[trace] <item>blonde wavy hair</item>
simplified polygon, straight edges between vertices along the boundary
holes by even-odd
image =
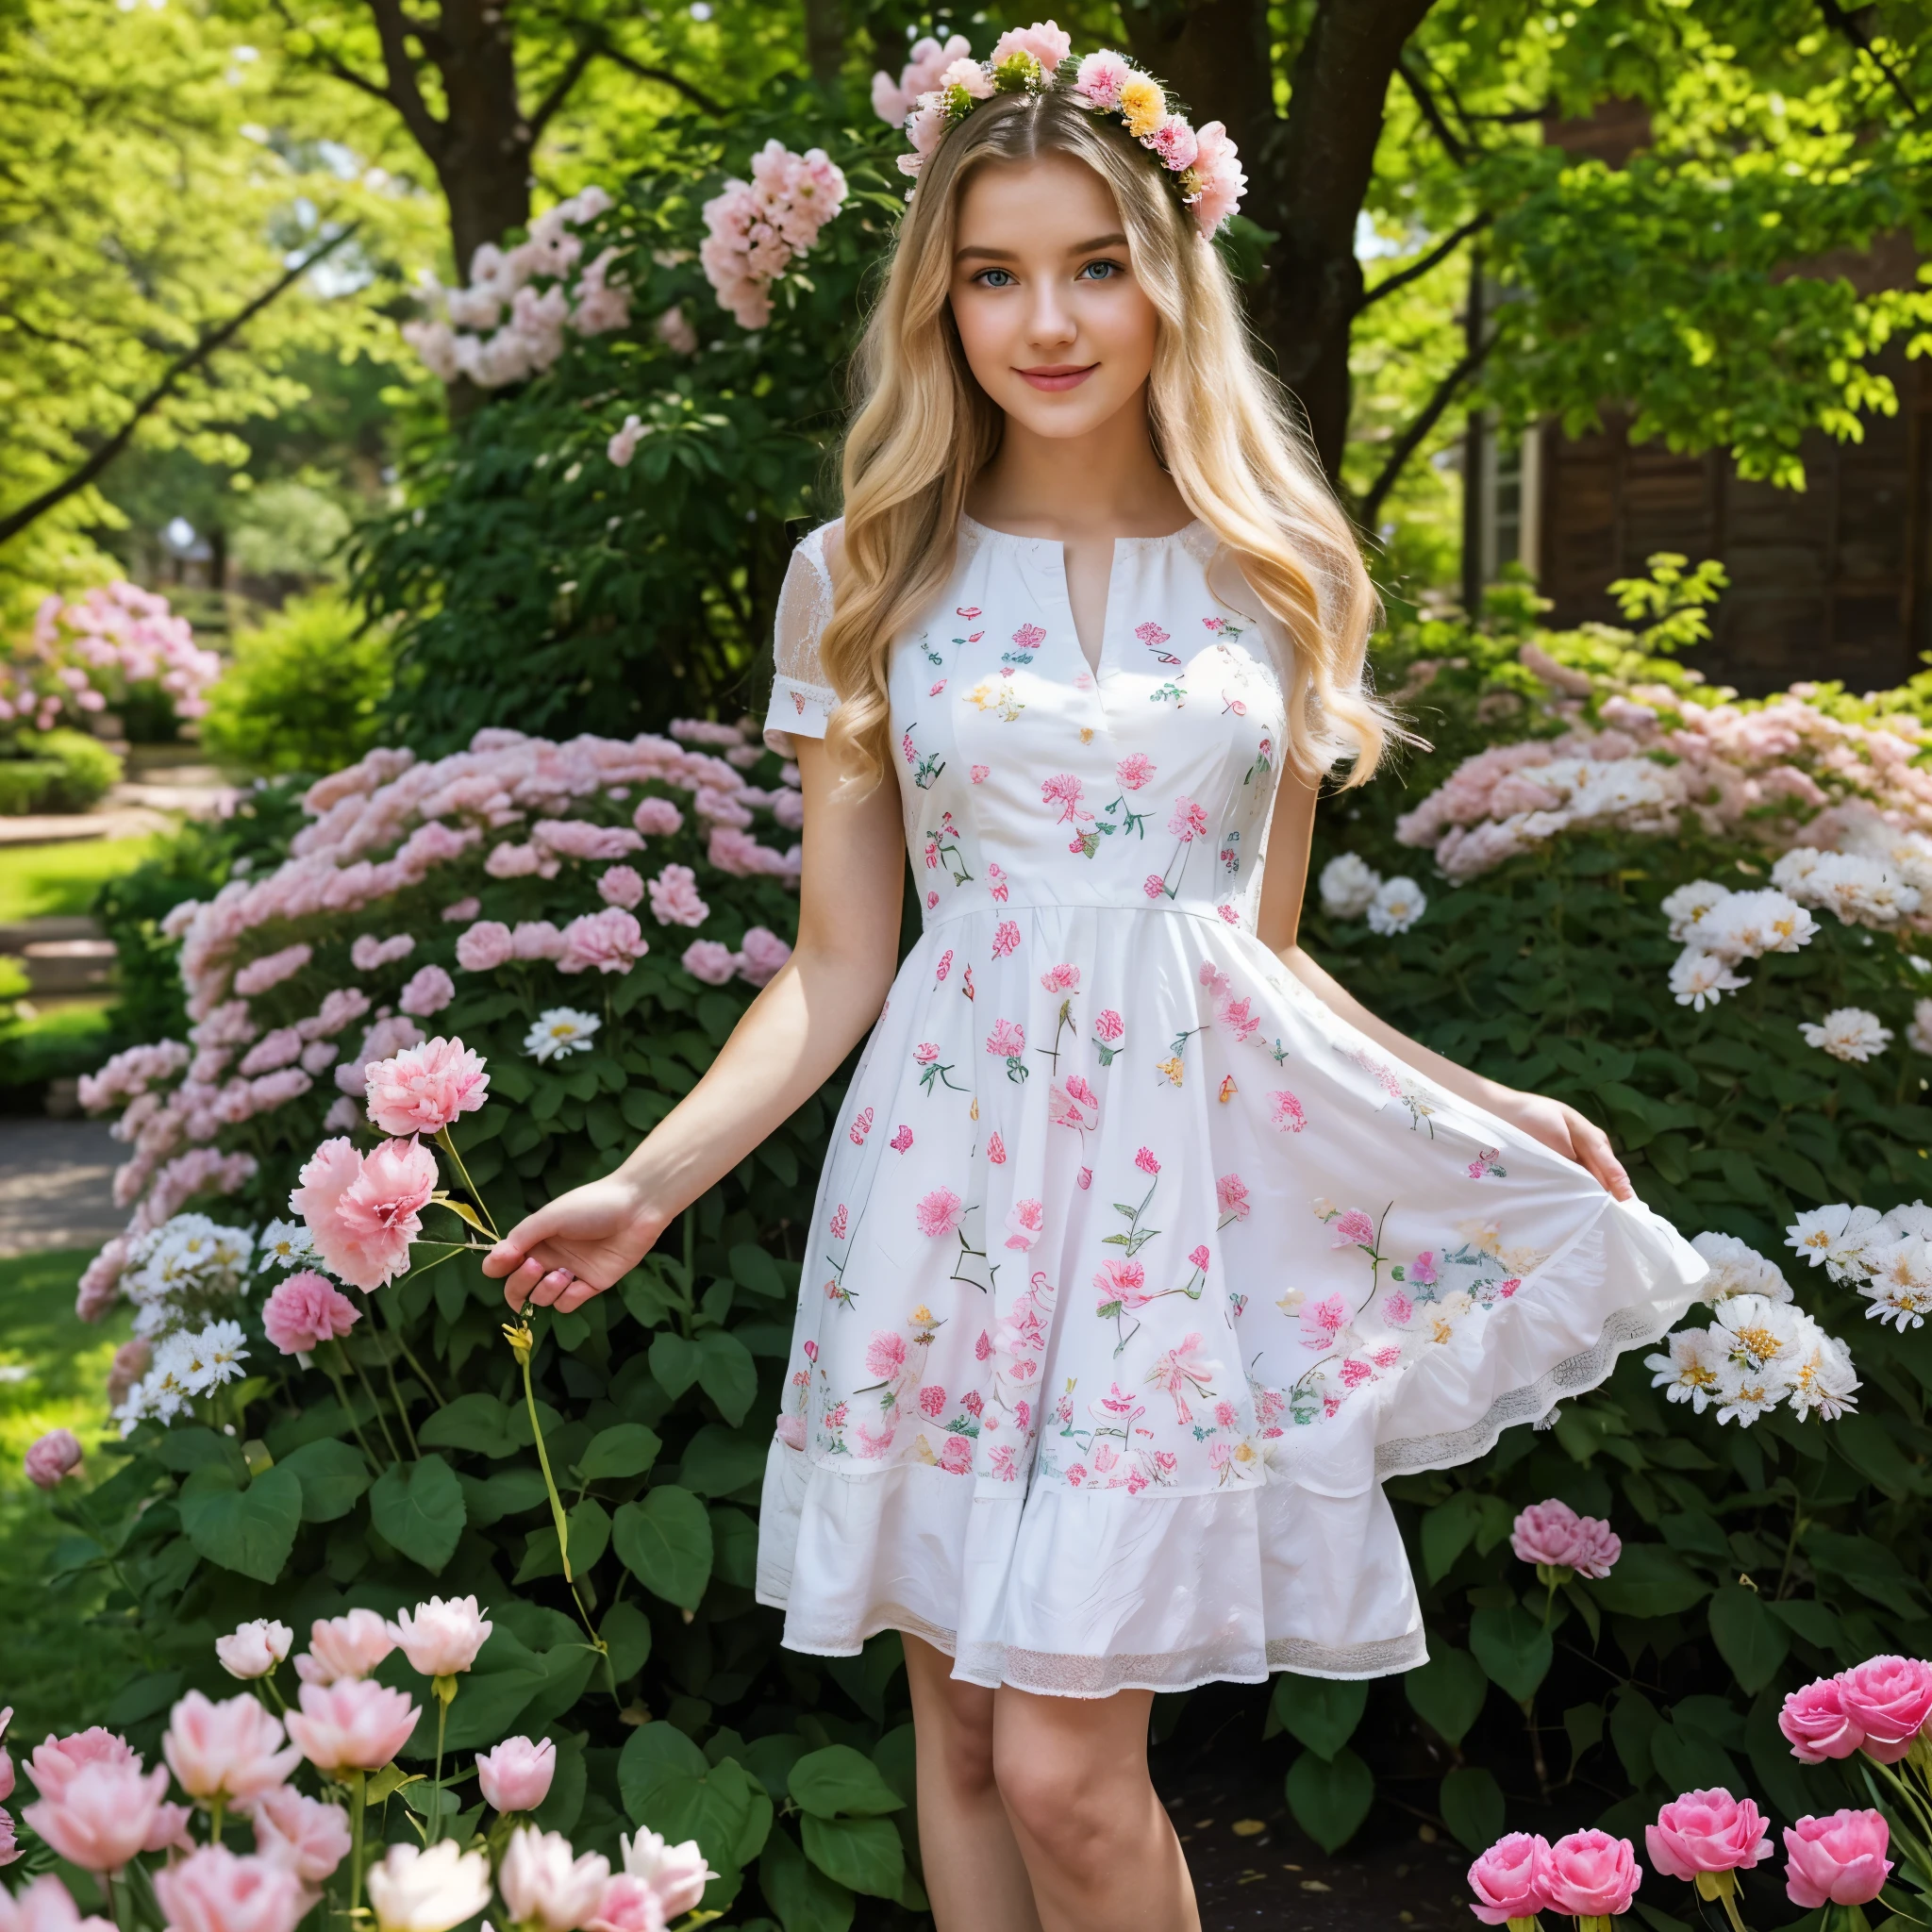
[[[1364,685],[1366,648],[1379,608],[1349,524],[1276,390],[1256,362],[1228,273],[1157,168],[1124,131],[1053,91],[989,99],[945,135],[924,164],[855,362],[853,415],[842,448],[843,535],[833,611],[819,644],[824,675],[839,697],[826,745],[848,781],[868,791],[890,769],[889,658],[893,639],[915,623],[942,587],[954,562],[958,520],[971,481],[998,448],[1005,415],[971,375],[948,305],[960,195],[977,167],[1065,153],[1093,168],[1111,190],[1123,219],[1135,275],[1158,312],[1148,403],[1153,445],[1192,513],[1218,538],[1291,644],[1280,672],[1288,703],[1288,761],[1312,780],[1347,758],[1350,787],[1367,781],[1398,726]]]

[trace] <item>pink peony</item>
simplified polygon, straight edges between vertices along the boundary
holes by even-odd
[[[499,921],[482,920],[468,927],[457,940],[457,961],[465,971],[475,972],[491,971],[506,963],[515,956],[509,928]]]
[[[290,1196],[291,1210],[304,1218],[322,1259],[337,1276],[368,1293],[408,1269],[408,1245],[421,1230],[420,1213],[435,1191],[438,1177],[434,1156],[414,1138],[383,1141],[364,1159],[345,1138],[325,1141],[300,1172],[300,1184]]]
[[[1552,1903],[1542,1889],[1551,1847],[1541,1836],[1512,1832],[1491,1846],[1468,1869],[1468,1881],[1477,1902],[1471,1908],[1481,1924],[1505,1926],[1518,1920],[1529,1920]]]
[[[302,1756],[294,1746],[284,1746],[283,1724],[248,1692],[217,1703],[192,1690],[175,1705],[163,1744],[164,1755],[182,1789],[196,1800],[246,1801],[285,1781]]]
[[[266,1337],[285,1355],[311,1352],[321,1341],[345,1336],[360,1315],[355,1305],[320,1274],[310,1269],[288,1275],[271,1293],[261,1311]]]
[[[215,1843],[154,1873],[154,1886],[171,1932],[292,1932],[311,1904],[297,1876],[282,1863],[258,1856],[239,1856]]]
[[[653,915],[660,924],[700,925],[708,915],[709,908],[698,892],[695,874],[688,865],[668,864],[649,883],[648,889]]]
[[[528,1812],[540,1807],[547,1796],[555,1775],[557,1747],[549,1738],[534,1743],[528,1737],[517,1736],[504,1740],[490,1752],[478,1757],[475,1764],[483,1800],[501,1813]]]
[[[1787,1696],[1779,1715],[1779,1726],[1800,1761],[1810,1764],[1850,1757],[1864,1742],[1863,1728],[1846,1713],[1838,1678],[1824,1678]]]
[[[392,1636],[416,1671],[432,1678],[451,1676],[470,1670],[493,1626],[479,1609],[475,1595],[450,1599],[433,1598],[397,1615],[391,1626]]]
[[[595,1917],[610,1875],[608,1860],[597,1854],[577,1857],[563,1836],[523,1825],[513,1832],[497,1872],[497,1882],[512,1922],[544,1932],[577,1932]]]
[[[1863,1732],[1862,1749],[1878,1762],[1890,1764],[1904,1758],[1932,1714],[1932,1664],[1890,1655],[1875,1657],[1840,1674],[1838,1680],[1844,1715]]]
[[[722,986],[729,981],[738,968],[738,956],[728,947],[715,941],[699,940],[691,942],[683,955],[680,963],[686,971],[705,984]]]
[[[1715,1789],[1686,1792],[1661,1808],[1657,1823],[1646,1827],[1646,1847],[1655,1868],[1667,1876],[1690,1882],[1701,1873],[1715,1873],[1752,1868],[1774,1855],[1769,1827],[1751,1800],[1737,1801],[1726,1790]]]
[[[573,973],[593,968],[603,974],[628,973],[636,961],[650,950],[634,914],[614,906],[599,913],[581,915],[563,929],[558,965],[560,972]]]
[[[560,959],[564,947],[563,936],[551,921],[519,922],[512,933],[512,957],[519,962]]]
[[[1118,108],[1121,89],[1133,72],[1123,56],[1110,50],[1099,50],[1083,57],[1076,72],[1074,93],[1081,105],[1097,111],[1108,111]]]
[[[305,1886],[318,1887],[332,1874],[352,1847],[348,1815],[341,1807],[307,1796],[289,1785],[280,1785],[265,1792],[249,1807],[258,1855],[291,1871]]]
[[[306,943],[296,943],[271,954],[256,958],[235,974],[233,985],[237,994],[251,998],[267,991],[303,970],[312,958],[313,948]]]
[[[140,1759],[116,1740],[125,1757],[98,1757],[64,1774],[58,1791],[50,1791],[35,1773],[43,1796],[23,1810],[25,1821],[61,1857],[85,1870],[99,1873],[117,1872],[145,1847],[166,1794],[169,1774],[164,1765],[143,1774]],[[36,1766],[48,1748],[43,1744],[32,1762]]]
[[[480,908],[480,900],[472,894],[454,902],[444,908],[441,914],[441,920],[446,923],[466,924],[475,919]]]
[[[1627,1911],[1641,1880],[1642,1871],[1635,1862],[1633,1847],[1628,1840],[1593,1829],[1568,1834],[1550,1847],[1545,1866],[1545,1893],[1548,1908],[1579,1916],[1607,1918]]]
[[[10,1898],[0,1889],[0,1932],[115,1932],[110,1921],[95,1916],[82,1917],[70,1893],[58,1876],[50,1873],[31,1881]],[[10,1822],[0,1827],[0,1842],[11,1844],[12,1831]],[[19,1855],[16,1851],[9,1856],[0,1853],[0,1864],[12,1862]]]
[[[1595,1579],[1606,1577],[1623,1554],[1621,1540],[1604,1520],[1588,1517],[1579,1518],[1576,1551],[1571,1566],[1579,1576]],[[1506,1282],[1504,1286],[1506,1293],[1511,1285]]]
[[[598,891],[606,904],[626,909],[635,909],[644,896],[644,883],[640,874],[630,865],[619,864],[611,866],[603,873],[598,881]]]
[[[1890,1834],[1884,1817],[1875,1810],[1841,1809],[1826,1817],[1805,1816],[1782,1832],[1787,1854],[1787,1895],[1802,1908],[1816,1909],[1830,1904],[1861,1905],[1876,1900],[1892,1868],[1886,1857]]]
[[[271,1674],[287,1657],[292,1641],[292,1631],[287,1625],[272,1620],[258,1619],[241,1624],[234,1631],[215,1641],[216,1657],[229,1676],[244,1681],[258,1679]]]
[[[35,1486],[50,1491],[82,1466],[83,1453],[77,1438],[71,1429],[59,1428],[41,1436],[26,1451],[24,1461],[25,1474]]]
[[[351,964],[357,972],[370,973],[406,958],[414,950],[416,941],[412,935],[401,932],[384,941],[372,934],[361,935],[354,941],[351,951]]]
[[[304,1683],[327,1686],[344,1680],[367,1677],[395,1648],[395,1634],[385,1619],[372,1609],[356,1607],[334,1619],[317,1619],[311,1624],[309,1653],[296,1658],[296,1673]]]
[[[440,965],[428,964],[422,967],[405,985],[398,997],[397,1006],[402,1012],[417,1017],[426,1017],[440,1011],[451,1002],[455,994],[455,985],[449,974]]]
[[[480,1110],[488,1099],[488,1076],[482,1058],[465,1047],[460,1040],[438,1038],[365,1067],[364,1076],[370,1119],[382,1132],[393,1136],[434,1134],[452,1124],[463,1112]]]
[[[639,832],[647,836],[668,836],[678,831],[684,823],[683,814],[673,802],[660,796],[650,796],[641,800],[632,813],[632,824]]]
[[[996,41],[991,56],[991,64],[996,67],[1016,54],[1033,57],[1046,75],[1052,75],[1071,51],[1071,37],[1051,20],[1023,27],[1008,29]]]
[[[1511,1534],[1511,1548],[1524,1562],[1556,1568],[1572,1568],[1581,1546],[1580,1527],[1582,1520],[1569,1505],[1554,1498],[1527,1507],[1518,1514]]]
[[[766,985],[790,959],[792,947],[764,926],[753,926],[746,930],[737,960],[738,973],[746,982],[758,988]]]
[[[345,1678],[332,1684],[304,1683],[300,1695],[301,1709],[288,1716],[289,1733],[309,1762],[324,1772],[379,1769],[391,1762],[408,1740],[416,1724],[420,1710],[404,1693],[362,1678]]]

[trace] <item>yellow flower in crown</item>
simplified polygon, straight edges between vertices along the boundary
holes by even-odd
[[[1166,115],[1165,95],[1160,86],[1146,75],[1136,74],[1129,76],[1119,88],[1119,108],[1129,132],[1138,140],[1146,138],[1158,128]]]

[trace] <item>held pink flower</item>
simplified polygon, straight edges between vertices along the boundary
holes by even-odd
[[[668,1921],[698,1907],[708,1882],[720,1875],[709,1869],[696,1840],[671,1844],[658,1835],[641,1827],[633,1837],[620,1837],[625,1874],[648,1884],[657,1894]]]
[[[1551,1846],[1546,1866],[1546,1895],[1549,1907],[1583,1918],[1609,1918],[1626,1911],[1641,1883],[1642,1871],[1635,1862],[1633,1847],[1628,1840],[1593,1829],[1569,1834]]]
[[[1863,1732],[1862,1749],[1879,1763],[1895,1763],[1906,1756],[1932,1715],[1932,1665],[1897,1656],[1879,1656],[1840,1674],[1838,1679],[1843,1711]]]
[[[420,1212],[436,1190],[437,1171],[434,1156],[414,1138],[383,1141],[364,1159],[345,1138],[325,1141],[300,1172],[300,1184],[290,1195],[291,1210],[302,1216],[324,1261],[339,1277],[368,1293],[408,1270],[409,1244],[421,1231]]]
[[[236,1855],[221,1845],[209,1845],[154,1874],[154,1886],[171,1932],[292,1932],[310,1903],[296,1876],[284,1866],[262,1857]]]
[[[284,1746],[284,1725],[254,1696],[246,1693],[217,1703],[192,1690],[175,1705],[163,1744],[164,1755],[182,1789],[196,1800],[245,1801],[285,1782],[303,1754],[293,1745]]]
[[[1864,1742],[1864,1731],[1844,1710],[1840,1681],[1834,1677],[1820,1679],[1785,1698],[1779,1718],[1779,1726],[1799,1761],[1812,1765],[1851,1757]]]
[[[404,1693],[365,1679],[345,1679],[330,1685],[305,1684],[300,1693],[301,1710],[289,1714],[288,1731],[309,1762],[324,1772],[379,1769],[391,1762],[414,1731],[419,1709]]]
[[[547,1739],[535,1742],[526,1737],[516,1736],[504,1740],[490,1752],[475,1758],[480,1790],[487,1804],[501,1813],[528,1812],[540,1807],[547,1796],[555,1774],[556,1756],[554,1740]]]
[[[341,1806],[321,1802],[285,1784],[263,1792],[248,1808],[254,1827],[257,1854],[290,1870],[305,1887],[319,1887],[332,1874],[351,1849],[352,1836],[347,1813]]]
[[[234,1631],[215,1641],[217,1658],[231,1677],[246,1681],[269,1675],[288,1656],[294,1635],[290,1627],[274,1620],[257,1619],[239,1625]]]
[[[1541,1885],[1551,1848],[1541,1836],[1511,1832],[1484,1852],[1468,1870],[1468,1882],[1476,1898],[1472,1912],[1485,1925],[1506,1925],[1531,1919],[1550,1903]]]
[[[368,1675],[395,1647],[396,1636],[386,1620],[374,1610],[358,1607],[333,1619],[319,1619],[311,1624],[309,1653],[296,1658],[296,1673],[304,1683],[325,1686]]]
[[[309,1353],[322,1341],[345,1336],[359,1318],[359,1309],[318,1272],[306,1269],[288,1276],[275,1288],[262,1308],[263,1326],[269,1340],[284,1355]]]
[[[1830,1904],[1863,1905],[1876,1899],[1892,1867],[1886,1857],[1890,1836],[1885,1819],[1875,1810],[1841,1809],[1826,1817],[1804,1817],[1782,1833],[1787,1853],[1787,1895],[1799,1907],[1813,1910]]]
[[[1646,1827],[1646,1847],[1655,1868],[1667,1876],[1691,1882],[1700,1874],[1752,1868],[1774,1855],[1769,1826],[1750,1799],[1740,1801],[1721,1788],[1686,1792],[1661,1808],[1657,1823]]]
[[[577,1857],[563,1836],[523,1825],[513,1832],[497,1872],[497,1882],[512,1921],[520,1925],[540,1924],[545,1932],[580,1932],[596,1915],[610,1876],[609,1861],[595,1853]]]
[[[396,1642],[418,1673],[436,1679],[469,1671],[493,1625],[480,1611],[475,1595],[446,1600],[435,1597],[408,1611],[400,1612],[390,1627]]]
[[[42,1490],[51,1491],[81,1467],[83,1457],[80,1443],[72,1429],[59,1428],[43,1435],[29,1447],[25,1456],[25,1472],[30,1481]]]
[[[0,1932],[115,1932],[109,1921],[97,1916],[82,1916],[65,1886],[56,1874],[48,1874],[35,1879],[11,1897],[0,1889]],[[10,1838],[10,1824],[6,1835]]]
[[[462,1113],[480,1109],[488,1099],[489,1082],[483,1059],[459,1041],[437,1038],[365,1068],[369,1118],[383,1132],[393,1136],[432,1135],[453,1124]]]
[[[55,1851],[76,1866],[96,1873],[117,1872],[145,1847],[168,1787],[168,1771],[164,1765],[143,1774],[140,1759],[129,1753],[126,1760],[99,1759],[86,1763],[67,1776],[58,1795],[44,1794],[40,1802],[24,1807],[23,1818]]]

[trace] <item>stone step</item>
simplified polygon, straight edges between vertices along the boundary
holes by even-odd
[[[93,993],[108,989],[116,951],[94,920],[82,916],[51,917],[0,925],[0,952],[23,960],[28,976],[30,996],[43,997]]]

